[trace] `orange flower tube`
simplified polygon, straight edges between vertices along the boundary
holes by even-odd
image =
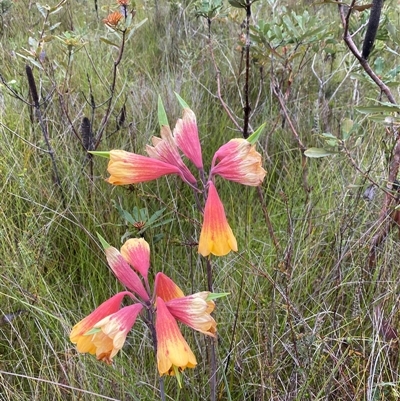
[[[168,174],[176,174],[181,175],[179,168],[175,166],[156,159],[120,150],[112,150],[109,152],[110,156],[110,160],[108,166],[108,171],[111,175],[107,180],[110,184],[117,185],[121,185],[136,184],[153,180]]]
[[[211,175],[219,175],[228,180],[251,186],[258,186],[263,182],[266,172],[262,167],[261,155],[255,150],[255,145],[253,145],[246,140],[241,138],[237,138],[231,140],[227,143],[219,148],[215,154],[212,162]]]
[[[164,302],[166,302],[176,298],[180,298],[184,297],[184,293],[175,283],[175,282],[163,273],[160,272],[156,274],[154,287],[156,296],[162,298]]]
[[[231,251],[237,251],[237,241],[227,221],[223,205],[219,197],[216,189],[213,183],[210,180],[209,185],[208,196],[205,207],[204,214],[204,220],[200,236],[198,251],[202,256],[208,256],[210,253],[217,256],[223,256],[227,254]]]
[[[175,369],[181,371],[187,368],[194,368],[197,364],[196,358],[183,336],[174,317],[170,313],[162,298],[158,297],[157,302],[156,328],[157,342],[157,362],[160,375],[175,375]]]
[[[125,259],[117,249],[113,247],[109,246],[105,250],[106,257],[109,265],[117,278],[122,284],[135,293],[140,296],[143,300],[148,301],[150,297],[145,289],[141,280],[138,275],[129,265]]]
[[[115,295],[103,303],[90,314],[74,326],[70,334],[70,341],[76,345],[78,352],[85,353],[95,354],[96,348],[92,341],[92,336],[84,334],[93,329],[94,325],[106,317],[118,311],[120,307],[123,298],[127,295],[133,298],[133,294],[127,291],[123,291]]]
[[[166,305],[170,313],[178,320],[195,330],[212,337],[216,337],[216,323],[210,314],[215,309],[215,303],[212,301],[207,301],[207,298],[211,292],[204,291],[187,296],[186,297],[173,299],[167,302]]]
[[[95,324],[94,329],[100,329],[92,335],[92,343],[96,348],[96,355],[98,360],[102,360],[108,364],[112,364],[112,359],[124,345],[128,333],[129,333],[143,307],[141,304],[132,304],[134,305],[127,306],[115,313],[106,317],[99,322]]]
[[[157,137],[153,137],[152,140],[153,146],[146,145],[146,149],[147,153],[150,157],[178,167],[181,173],[181,177],[185,179],[189,183],[196,184],[196,178],[192,174],[188,168],[184,163],[179,152],[176,144],[173,138],[172,133],[169,126],[161,126],[161,138]]]
[[[198,132],[198,130],[195,113],[189,108],[185,108],[183,112],[183,117],[177,121],[176,125],[174,129],[173,134],[175,141],[177,145],[189,160],[191,160],[198,169],[202,169],[203,165],[201,147]]]
[[[121,254],[126,261],[137,271],[142,275],[146,282],[147,282],[148,271],[150,266],[150,248],[148,243],[142,238],[133,238],[126,241],[121,248]]]

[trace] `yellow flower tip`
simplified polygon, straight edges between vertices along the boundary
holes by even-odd
[[[223,205],[219,197],[214,184],[210,181],[209,186],[208,197],[206,203],[204,213],[204,221],[201,232],[199,242],[198,253],[205,257],[211,254],[218,256],[225,256],[231,251],[237,251],[238,249],[236,239],[227,221]]]
[[[157,342],[157,363],[160,376],[165,375],[175,375],[175,369],[182,371],[186,368],[194,368],[197,364],[196,358],[183,336],[174,317],[172,316],[162,298],[158,297],[157,302],[156,328]]]
[[[96,347],[93,341],[93,335],[87,335],[86,333],[90,332],[99,321],[112,314],[118,311],[123,298],[127,295],[132,295],[128,292],[124,291],[115,295],[103,303],[90,314],[75,325],[72,329],[70,335],[70,341],[74,344],[76,344],[77,351],[80,353],[89,353],[94,355],[96,352]]]

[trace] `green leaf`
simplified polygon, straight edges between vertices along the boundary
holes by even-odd
[[[191,109],[190,108],[184,100],[175,92],[174,92],[182,108],[187,108]]]
[[[378,113],[385,112],[396,112],[400,111],[400,106],[396,105],[386,104],[384,105],[371,106],[361,107],[356,107],[356,110],[361,113],[364,114]]]
[[[228,0],[229,4],[233,7],[238,8],[246,8],[246,6],[245,2],[234,0]]]
[[[330,151],[323,148],[308,148],[304,153],[304,155],[310,158],[319,158],[329,156],[335,154],[335,152]]]
[[[101,41],[109,45],[113,46],[117,48],[119,48],[119,46],[113,42],[104,37],[100,37],[100,41]]]
[[[105,158],[110,158],[110,151],[89,151],[88,153]]]
[[[345,118],[342,123],[341,129],[342,133],[342,136],[343,140],[347,140],[349,137],[353,128],[354,124],[354,123],[351,119]]]
[[[251,144],[255,144],[259,138],[266,125],[266,123],[263,123],[259,128],[250,135],[247,139],[247,141],[251,143]]]
[[[107,241],[98,233],[96,233],[104,249],[106,249],[110,247],[111,247],[111,245],[107,243]]]
[[[165,126],[169,126],[168,120],[162,100],[160,94],[158,97],[158,119],[160,127]]]
[[[206,299],[206,301],[208,301],[220,298],[225,297],[231,294],[229,293],[210,293]]]
[[[175,376],[178,382],[179,388],[182,388],[182,374],[180,370],[176,365],[172,365],[172,367],[174,371]]]

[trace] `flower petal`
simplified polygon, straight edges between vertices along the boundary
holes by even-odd
[[[118,250],[111,246],[107,248],[106,247],[105,251],[108,263],[118,280],[125,286],[129,289],[133,291],[138,295],[144,300],[147,301],[149,300],[149,296],[144,287],[142,282],[136,272],[132,269],[124,258]]]
[[[223,205],[219,197],[214,185],[210,180],[209,185],[208,196],[205,207],[204,214],[204,220],[200,236],[198,251],[202,256],[207,256],[211,253],[217,256],[223,256],[227,254],[232,250],[237,252],[237,242],[227,221]]]
[[[237,138],[231,140],[227,143],[219,148],[215,154],[212,162],[211,175],[219,175],[228,180],[251,186],[257,186],[261,184],[267,172],[262,167],[261,155],[255,150],[255,145],[253,145],[246,140],[241,138]],[[215,165],[216,161],[219,164]]]
[[[156,275],[154,287],[156,296],[162,298],[166,302],[176,298],[184,297],[184,292],[174,283],[175,282],[163,273],[159,271]]]
[[[177,319],[188,326],[207,335],[214,337],[216,336],[216,322],[209,314],[215,309],[215,303],[212,301],[205,301],[210,293],[206,291],[194,294],[181,298],[177,298],[166,302],[169,312]]]
[[[173,134],[176,143],[189,160],[191,160],[198,169],[202,169],[203,165],[201,149],[198,132],[196,117],[193,111],[186,107],[183,111],[183,117],[177,121]]]
[[[123,298],[127,295],[133,297],[133,294],[127,291],[123,291],[115,295],[103,303],[90,314],[74,326],[70,334],[70,341],[76,345],[78,352],[95,354],[96,348],[92,341],[92,337],[85,334],[93,328],[95,324],[104,318],[118,311],[120,307]]]
[[[175,166],[180,170],[182,179],[192,184],[196,184],[196,178],[192,174],[188,168],[184,163],[172,136],[172,133],[169,126],[161,126],[161,138],[153,137],[153,146],[146,145],[146,151],[150,157]]]
[[[98,360],[101,360],[109,364],[112,364],[112,359],[122,347],[126,339],[127,334],[129,333],[143,307],[141,304],[135,304],[128,306],[121,309],[117,312],[106,317],[94,325],[94,328],[98,328],[102,330],[92,335],[92,342],[96,349],[96,355]]]
[[[162,298],[158,297],[157,302],[156,328],[157,342],[157,357],[158,369],[161,376],[165,374],[174,375],[174,366],[180,370],[184,370],[186,368],[194,368],[197,364],[196,358],[183,336],[178,326],[176,321],[169,311]]]
[[[150,248],[148,243],[142,238],[134,238],[126,241],[121,248],[121,253],[125,260],[137,271],[143,276],[146,281],[150,264]]]
[[[110,177],[106,180],[113,185],[123,185],[134,184],[154,180],[162,176],[170,174],[181,174],[179,168],[173,165],[165,163],[159,160],[121,150],[110,150],[110,160],[108,166],[108,170]]]

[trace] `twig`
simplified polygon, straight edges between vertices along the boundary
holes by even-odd
[[[126,36],[126,29],[122,31],[122,40],[117,59],[114,61],[113,72],[112,82],[110,88],[110,92],[111,94],[108,103],[107,109],[102,121],[102,123],[98,131],[96,141],[95,139],[94,149],[97,149],[100,143],[105,129],[109,120],[111,113],[111,107],[112,101],[114,97],[115,88],[116,84],[117,70],[122,58],[124,51]]]
[[[338,5],[344,31],[344,40],[348,48],[357,59],[363,69],[377,85],[381,92],[385,94],[391,104],[397,104],[395,99],[390,90],[371,68],[367,60],[362,55],[356,46],[349,31],[349,22],[352,11],[357,0],[353,0],[346,14],[343,5]],[[385,196],[377,224],[381,228],[374,236],[371,242],[369,254],[369,268],[375,267],[376,257],[376,250],[389,233],[392,226],[394,226],[393,222],[396,215],[390,212],[390,208],[394,198],[390,191],[385,191]],[[397,139],[393,149],[393,153],[392,160],[389,166],[388,181],[388,189],[390,190],[398,174],[400,163],[400,135],[396,131]],[[350,157],[353,165],[355,164]],[[356,169],[361,172],[359,168]]]
[[[48,133],[46,124],[44,123],[42,114],[40,109],[40,105],[36,85],[31,67],[28,65],[26,65],[26,72],[29,86],[37,118],[48,150],[52,163],[55,181],[60,191],[63,206],[66,207],[66,203],[64,194],[59,176],[58,170],[54,154],[54,151],[51,146]]]

